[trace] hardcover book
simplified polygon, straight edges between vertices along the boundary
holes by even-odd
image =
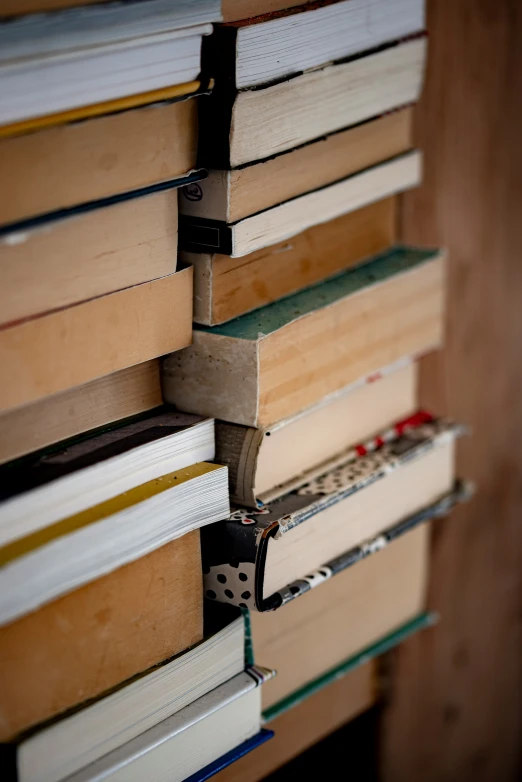
[[[442,340],[445,266],[444,255],[437,251],[397,247],[366,263],[294,295],[222,325],[211,328],[195,326],[192,347],[166,357],[162,363],[163,398],[181,409],[256,428],[266,427],[304,410],[327,396],[405,357],[419,354],[439,346]]]
[[[236,508],[229,519],[206,529],[202,537],[206,597],[261,611],[273,610],[321,583],[366,555],[380,549],[398,535],[425,520],[445,513],[461,498],[462,492],[454,477],[454,440],[465,430],[460,426],[421,411],[368,441],[355,446],[342,463],[275,501],[256,510]]]
[[[208,610],[205,620],[205,639],[169,660],[144,672],[91,703],[83,704],[40,729],[19,738],[16,744],[4,745],[4,753],[10,752],[16,756],[10,760],[16,765],[18,781],[23,782],[59,782],[120,747],[241,673],[245,670],[245,621],[239,610],[222,615],[219,611],[216,618],[217,630],[209,633]]]
[[[286,701],[303,694],[303,690],[354,656],[361,653],[387,635],[398,630],[425,610],[429,557],[429,525],[421,524],[398,538],[386,547],[345,570],[277,610],[263,613],[253,612],[251,616],[251,630],[254,652],[259,663],[277,669],[277,676],[262,689],[262,712],[268,716],[279,711]]]
[[[365,378],[360,382],[324,399],[311,408],[274,426],[257,429],[220,421],[216,421],[216,461],[228,467],[231,498],[236,504],[254,508],[267,503],[303,484],[316,475],[325,473],[344,461],[353,444],[377,435],[395,422],[406,419],[415,412],[417,405],[417,364],[409,358]]]

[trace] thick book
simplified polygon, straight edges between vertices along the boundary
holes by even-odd
[[[299,414],[273,426],[258,429],[220,421],[216,421],[216,461],[228,467],[231,500],[237,505],[256,509],[287,493],[317,475],[332,469],[346,459],[346,453],[353,451],[353,444],[369,440],[398,421],[408,418],[417,410],[418,365],[412,359],[407,358],[340,391]]]
[[[199,531],[194,531],[113,572],[74,591],[11,623],[0,628],[0,741],[9,741],[43,723],[106,693],[124,681],[174,656],[203,638],[203,590]]]
[[[113,430],[104,431],[33,455],[3,466],[0,471],[0,545],[3,546],[39,531],[65,518],[81,512],[150,481],[200,462],[213,461],[215,453],[214,422],[194,415],[162,410]]]
[[[174,4],[168,0],[151,0],[146,3],[113,3],[76,10],[65,11],[57,16],[51,14],[22,17],[0,25],[0,124],[5,124],[168,86],[196,80],[201,70],[201,39],[212,31],[211,23],[220,19],[220,5],[218,0],[200,0],[195,4],[187,0],[179,0]]]
[[[0,624],[8,623],[77,588],[115,570],[188,533],[226,518],[230,512],[228,490],[227,467],[203,462],[161,476],[43,529],[16,539],[0,548]]]
[[[180,213],[232,224],[301,195],[318,189],[412,150],[413,146],[413,107],[408,107],[341,131],[264,161],[250,164],[230,170],[212,170],[206,179],[183,187],[180,193]]]
[[[426,38],[416,38],[387,46],[274,84],[237,91],[230,81],[217,75],[215,88],[210,95],[200,100],[200,138],[199,163],[206,168],[229,169],[257,160],[268,158],[334,132],[415,102],[420,95],[426,52]]]
[[[194,174],[148,189],[135,191],[120,198],[111,198],[78,206],[0,228],[0,262],[2,266],[2,285],[0,295],[0,326],[5,328],[22,321],[171,275],[176,272],[178,237],[178,186],[201,175]]]
[[[424,29],[424,0],[342,0],[336,3],[316,4],[293,9],[294,13],[278,14],[263,18],[245,19],[237,24],[217,25],[211,46],[213,55],[218,58],[218,76],[228,78],[240,90],[278,81],[289,76],[298,74],[379,46],[389,41],[400,39]]]
[[[192,269],[188,267],[167,276],[99,297],[0,329],[0,371],[4,379],[0,391],[0,412],[25,405],[131,366],[188,346],[192,340]]]
[[[18,782],[59,782],[125,744],[244,671],[245,665],[245,620],[238,609],[237,614],[227,615],[227,622],[221,621],[218,629],[210,635],[205,619],[205,639],[190,649],[122,684],[113,691],[33,732],[19,738],[16,744],[4,745],[4,753],[9,751],[17,756],[10,761],[16,764]]]
[[[13,460],[82,434],[103,427],[128,424],[127,419],[144,413],[162,405],[159,359],[154,359],[119,371],[28,405],[0,414],[0,464]]]
[[[203,696],[177,713],[85,768],[69,777],[70,782],[99,782],[110,779],[114,782],[142,782],[147,778],[169,780],[173,782],[188,782],[207,766],[258,734],[261,728],[261,683],[271,675],[247,670]]]
[[[156,96],[154,104],[122,111],[107,110],[106,114],[4,138],[0,135],[0,165],[4,186],[0,192],[0,225],[17,222],[35,216],[151,186],[157,183],[178,179],[196,168],[197,130],[197,97],[184,97],[169,99]]]
[[[278,610],[265,613],[253,612],[251,616],[251,630],[254,653],[259,664],[274,667],[278,675],[262,689],[262,707],[265,714],[330,670],[402,626],[424,611],[429,567],[429,525],[422,524],[400,537],[388,546],[335,576]]]
[[[189,215],[180,215],[180,248],[194,252],[213,252],[227,254],[233,257],[240,257],[294,236],[315,225],[323,223],[387,197],[420,185],[422,173],[422,157],[418,151],[412,151],[366,169],[334,183],[304,194],[278,205],[230,224],[211,219]]]
[[[182,409],[235,423],[261,428],[294,415],[333,393],[406,356],[416,355],[441,345],[443,331],[445,259],[440,251],[397,247],[361,266],[225,324],[211,328],[195,326],[192,347],[162,359],[162,379],[164,398]]]
[[[229,519],[206,529],[202,539],[206,597],[261,611],[273,610],[355,562],[362,556],[383,546],[396,535],[395,524],[402,530],[443,512],[460,498],[459,488],[455,486],[454,464],[455,440],[464,430],[459,426],[421,411],[368,441],[355,446],[342,463],[327,472],[320,473],[303,485],[266,506],[255,509],[236,508]]]
[[[180,251],[181,261],[192,264],[194,272],[194,322],[213,327],[322,281],[362,262],[394,245],[397,239],[397,216],[398,198],[391,197],[311,228],[292,238],[239,258],[215,253],[196,253]]]

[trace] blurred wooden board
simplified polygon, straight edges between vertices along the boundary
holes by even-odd
[[[418,635],[394,652],[391,701],[382,726],[382,782],[421,780],[425,782],[508,782],[522,779],[521,755],[522,717],[522,447],[522,8],[519,0],[428,1],[429,61],[425,93],[418,112],[416,142],[425,152],[425,186],[404,198],[403,235],[407,241],[447,246],[449,253],[449,293],[445,353],[423,363],[422,402],[472,425],[475,435],[460,444],[459,473],[478,482],[477,498],[434,529],[429,608],[439,610],[443,618],[437,628]]]
[[[256,782],[296,756],[304,750],[376,703],[376,663],[373,661],[359,667],[341,679],[333,682],[301,703],[270,722],[267,727],[275,731],[275,736],[268,742],[215,776],[215,782]]]

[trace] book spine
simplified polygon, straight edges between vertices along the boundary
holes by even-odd
[[[224,222],[179,214],[179,246],[181,250],[196,253],[217,253],[227,255],[233,255],[233,229]]]
[[[452,491],[441,497],[435,502],[404,519],[373,538],[347,551],[301,578],[296,580],[262,601],[259,610],[264,611],[273,610],[301,596],[325,581],[371,555],[381,550],[398,538],[423,523],[448,515],[456,505],[469,499],[473,492],[473,487],[467,482],[457,481]]]
[[[198,108],[199,120],[198,163],[207,167],[226,170],[230,168],[230,136],[233,107],[237,91],[235,82],[237,30],[234,26],[215,27],[213,36],[204,36],[202,47],[202,72],[207,79],[215,84],[209,95],[200,99]],[[200,163],[207,160],[206,164]]]
[[[241,425],[216,421],[215,429],[216,435],[216,451],[215,462],[228,466],[229,483],[231,499],[237,504],[256,509],[257,505],[254,489],[256,468],[261,444],[265,435],[264,431]]]
[[[239,510],[231,514],[229,520],[206,526],[201,531],[201,541],[204,581],[204,594],[207,599],[230,603],[244,609],[261,610],[266,556],[268,541],[279,529],[279,523],[275,522],[264,527],[258,525],[256,516],[265,511],[253,511]]]

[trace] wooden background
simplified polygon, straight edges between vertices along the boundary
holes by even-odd
[[[475,434],[459,446],[459,473],[478,482],[478,496],[446,522],[435,524],[429,606],[441,612],[441,625],[410,640],[393,655],[390,700],[381,725],[381,775],[383,782],[509,782],[522,779],[522,142],[522,0],[433,0],[427,2],[430,49],[426,87],[417,114],[417,141],[425,151],[425,186],[404,198],[403,233],[407,241],[447,246],[450,254],[446,349],[441,356],[424,361],[422,389],[424,403],[471,424]]]

